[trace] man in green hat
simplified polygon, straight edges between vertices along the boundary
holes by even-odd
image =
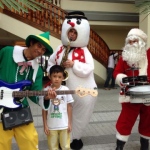
[[[4,87],[6,93],[9,88],[9,92],[12,91],[12,92],[19,88],[19,90],[23,90],[22,89],[30,91],[40,91],[42,88],[42,84],[43,72],[37,61],[37,57],[44,55],[50,55],[54,52],[50,45],[49,36],[49,32],[46,32],[39,35],[29,35],[26,39],[26,47],[16,46],[6,46],[0,50],[0,88]],[[11,150],[11,146],[12,138],[15,138],[19,148],[19,150],[38,150],[38,135],[35,128],[33,123],[29,123],[28,125],[22,125],[14,127],[10,130],[6,130],[4,127],[4,121],[0,121],[0,150]],[[1,113],[3,114],[9,112],[9,113],[18,111],[18,115],[21,110],[29,106],[27,99],[29,99],[35,103],[40,105],[43,108],[48,108],[49,104],[49,101],[44,100],[43,96],[32,96],[29,94],[28,96],[24,97],[17,103],[10,97],[4,97],[0,102]],[[46,96],[50,98],[55,98],[56,94],[54,90],[49,90]],[[32,83],[26,83],[27,80],[31,81]],[[5,100],[8,99],[8,101]]]

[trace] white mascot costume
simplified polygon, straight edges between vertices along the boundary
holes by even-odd
[[[49,72],[50,67],[56,64],[60,65],[62,60],[63,55],[69,42],[70,44],[71,49],[68,54],[68,60],[72,60],[74,63],[73,67],[64,69],[68,72],[69,77],[66,81],[66,85],[70,90],[74,90],[78,87],[80,86],[91,89],[96,89],[97,87],[96,83],[95,82],[93,73],[94,69],[94,64],[92,56],[87,47],[89,41],[90,29],[89,23],[83,12],[75,11],[76,12],[71,12],[66,16],[62,26],[62,30],[61,39],[62,43],[50,57],[48,61],[48,65],[47,72]],[[83,131],[89,122],[90,118],[92,114],[97,97],[96,97],[89,95],[85,96],[81,98],[77,94],[73,94],[73,97],[75,101],[73,104],[72,124],[71,141],[71,148],[74,149],[80,149],[84,146],[83,145],[81,138],[83,133]],[[69,41],[68,36],[68,31],[71,29],[75,29],[77,33],[77,39],[74,41]]]

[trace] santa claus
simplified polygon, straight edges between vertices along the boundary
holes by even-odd
[[[118,63],[114,71],[114,76],[116,79],[117,84],[122,88],[127,86],[123,83],[123,79],[128,77],[135,76],[143,76],[150,77],[150,50],[147,50],[146,45],[147,47],[147,35],[141,30],[137,28],[135,28],[130,30],[128,34],[126,39],[124,48],[123,49],[122,56],[118,62]],[[141,103],[131,103],[131,101],[133,101],[132,97],[125,95],[125,91],[121,90],[119,97],[119,101],[122,105],[122,109],[119,117],[116,124],[117,134],[116,133],[117,142],[117,146],[116,150],[123,150],[123,148],[129,137],[131,133],[132,128],[139,115],[139,125],[138,129],[139,129],[141,148],[140,150],[147,150],[149,149],[150,129],[150,106],[148,106],[142,103],[142,98],[138,98],[138,100],[141,99]]]
[[[55,64],[62,65],[65,69],[67,72],[69,77],[66,81],[66,86],[71,90],[75,90],[77,87],[82,86],[86,88],[93,89],[93,90],[98,87],[97,86],[94,79],[94,64],[92,56],[90,52],[87,47],[89,41],[90,29],[89,23],[83,12],[78,11],[72,12],[71,12],[66,16],[62,26],[62,30],[61,37],[62,45],[59,45],[55,52],[51,55],[48,61],[48,66],[47,70],[48,72],[49,68]],[[73,96],[74,99],[72,117],[72,122],[71,143],[71,148],[77,150],[81,149],[83,147],[83,143],[81,139],[83,132],[89,121],[94,108],[94,104],[95,104],[97,98],[90,95],[83,97],[82,98],[75,94]]]

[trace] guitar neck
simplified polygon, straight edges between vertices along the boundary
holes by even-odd
[[[46,91],[14,91],[12,95],[14,97],[19,97],[17,98],[21,97],[19,98],[23,97],[36,96],[45,96],[49,93]],[[75,94],[75,90],[62,90],[58,91],[55,91],[57,95],[73,94]]]

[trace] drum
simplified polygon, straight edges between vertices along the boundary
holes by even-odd
[[[150,103],[150,85],[141,85],[143,86],[138,86],[132,87],[127,90],[126,95],[130,96],[131,101],[129,102],[134,103],[142,103],[146,104]]]
[[[145,75],[141,75],[143,76],[136,76],[128,77],[124,77],[122,80],[123,83],[135,83],[133,82],[139,83],[143,83],[147,82],[147,76]]]
[[[138,95],[136,96],[143,95],[149,95],[150,97],[150,85],[145,85],[141,86],[137,86],[129,88],[126,93],[128,93],[130,95],[136,95],[134,96]]]

